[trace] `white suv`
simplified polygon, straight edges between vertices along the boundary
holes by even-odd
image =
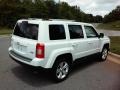
[[[23,20],[18,20],[15,26],[14,31],[11,38],[11,45],[9,49],[9,53],[10,57],[14,59],[15,61],[28,65],[36,67],[40,67],[48,69],[51,69],[52,72],[55,79],[55,80],[60,81],[62,81],[67,78],[68,74],[69,74],[70,68],[73,62],[78,59],[84,57],[95,54],[99,53],[100,60],[106,60],[109,48],[110,41],[108,37],[101,33],[99,35],[95,30],[95,29],[91,24],[85,23],[77,22],[66,20],[48,19],[50,20],[36,19],[21,19]]]

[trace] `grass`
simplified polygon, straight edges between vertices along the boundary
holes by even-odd
[[[7,28],[0,28],[0,35],[7,35],[12,33],[12,30]]]
[[[115,53],[120,55],[120,36],[113,36],[115,37],[110,37],[111,43],[110,48],[111,52]]]
[[[96,27],[99,29],[112,30],[119,30],[120,32],[120,21],[114,21],[116,22],[103,23],[100,24]]]

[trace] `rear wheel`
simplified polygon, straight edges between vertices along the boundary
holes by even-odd
[[[58,58],[60,59],[56,61],[53,67],[53,76],[55,77],[52,77],[56,80],[54,81],[60,82],[66,79],[68,76],[70,69],[70,63],[64,58]]]

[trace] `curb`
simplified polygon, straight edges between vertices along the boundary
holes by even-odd
[[[0,38],[6,38],[11,36],[8,34],[6,35],[0,35]]]
[[[110,52],[109,51],[109,55],[119,60],[120,60],[120,55]]]

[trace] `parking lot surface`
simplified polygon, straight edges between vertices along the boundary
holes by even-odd
[[[20,65],[15,62],[10,58],[9,57],[8,52],[8,48],[10,44],[10,39],[6,37],[7,38],[0,38],[0,90],[120,90],[120,64],[115,63],[109,60],[108,60],[104,62],[99,62],[94,59],[88,60],[86,61],[88,62],[80,62],[80,63],[75,65],[72,70],[70,74],[68,79],[60,83],[55,83],[51,80],[51,76],[48,72],[40,71],[29,70],[24,68]]]

